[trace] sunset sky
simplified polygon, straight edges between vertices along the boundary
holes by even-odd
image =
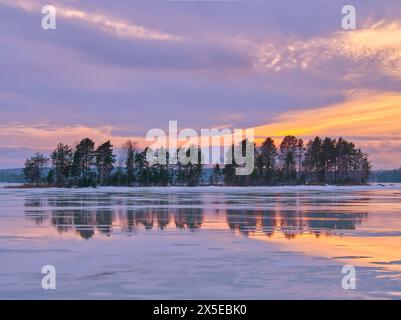
[[[353,141],[369,154],[375,169],[401,167],[401,2],[397,0],[322,1],[318,0],[179,1],[169,0],[141,1],[72,0],[68,1],[0,0],[0,168],[21,167],[26,157],[37,151],[49,153],[58,142],[72,144],[87,136],[99,143],[111,138],[116,147],[128,139],[142,141],[150,128],[168,128],[168,120],[177,120],[181,128],[256,128],[257,137],[272,136],[278,140],[285,135],[292,134],[307,139],[316,135],[335,137],[342,136]],[[48,3],[57,8],[57,30],[46,31],[41,28],[41,7]],[[357,13],[357,30],[346,31],[341,28],[341,7],[346,4],[355,5]]]

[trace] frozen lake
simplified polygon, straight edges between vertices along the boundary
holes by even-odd
[[[0,298],[67,299],[73,298],[88,299],[217,299],[324,298],[401,298],[401,185],[375,186],[339,187],[183,188],[112,188],[82,189],[0,189]],[[54,265],[57,273],[57,290],[43,290],[41,286],[43,265]],[[357,275],[356,290],[344,290],[340,284],[344,275],[340,272],[344,265],[354,265]]]

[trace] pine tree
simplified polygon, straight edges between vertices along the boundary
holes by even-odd
[[[323,140],[322,145],[322,163],[323,169],[322,167],[323,175],[323,183],[328,183],[330,184],[334,182],[334,174],[336,163],[337,154],[336,153],[336,140],[327,137]]]
[[[210,180],[210,184],[213,185],[217,185],[221,182],[221,178],[222,172],[219,164],[216,164],[213,169],[212,176],[211,174]]]
[[[237,185],[237,177],[235,171],[235,170],[237,166],[235,162],[234,155],[235,147],[233,143],[230,148],[227,152],[225,156],[226,157],[225,161],[225,165],[223,169],[224,179],[224,184],[228,186],[233,186]]]
[[[269,137],[262,143],[260,150],[260,162],[258,166],[262,180],[262,185],[273,185],[274,183],[275,173],[276,167],[277,149],[275,145],[274,140]]]
[[[115,155],[113,153],[113,147],[109,140],[98,147],[96,151],[96,164],[98,175],[98,180],[100,185],[105,185],[110,177],[111,172],[114,168],[115,159]]]
[[[248,186],[257,185],[258,183],[258,173],[257,168],[255,171],[255,163],[257,162],[258,156],[258,152],[256,146],[256,144],[252,141],[247,140],[249,139],[244,139],[239,143],[238,148],[240,150],[242,158],[243,157],[249,157],[248,159],[252,161],[253,161],[253,170],[250,174],[244,175],[238,175],[239,185],[244,186]],[[246,166],[246,162],[244,164],[239,166],[240,168]],[[248,154],[248,152],[253,152],[253,155]]]
[[[52,164],[54,169],[54,176],[55,184],[59,187],[65,186],[71,174],[72,167],[73,163],[73,152],[71,148],[67,145],[59,143],[56,148],[51,155]]]
[[[158,162],[155,166],[155,174],[157,178],[155,179],[155,183],[160,186],[166,186],[170,184],[170,180],[171,180],[170,176],[169,163],[169,152],[162,147],[160,149],[156,150],[156,157],[158,158]]]
[[[194,168],[193,175],[194,179],[193,181],[193,185],[196,186],[200,185],[202,181],[203,167],[204,167],[203,162],[203,155],[200,146],[196,146],[194,151],[197,152],[197,163],[195,163]]]
[[[293,136],[286,136],[283,140],[280,145],[280,158],[282,162],[282,169],[284,181],[282,181],[286,184],[294,184],[296,181],[296,167],[297,147],[299,142],[297,138]]]
[[[80,186],[90,186],[95,182],[93,168],[95,157],[95,144],[91,139],[85,138],[76,146],[73,158],[73,174],[75,179],[75,183]]]
[[[196,186],[200,184],[202,175],[203,168],[202,159],[202,154],[200,146],[190,145],[185,152],[186,158],[190,160],[182,165],[183,173],[181,173],[181,177],[182,181],[185,186]]]
[[[28,183],[32,183],[38,185],[44,182],[44,177],[43,170],[47,163],[48,163],[49,159],[42,154],[40,153],[36,153],[35,155],[25,161],[25,166],[23,170],[26,180]]]
[[[144,186],[148,186],[150,183],[151,173],[150,169],[149,164],[146,158],[146,154],[150,148],[146,148],[144,151],[136,153],[135,156],[135,167],[138,184]]]
[[[312,184],[319,183],[323,183],[324,171],[324,161],[322,147],[322,141],[320,137],[315,137],[314,140],[308,143],[307,148],[304,165],[306,169],[307,175],[307,182]]]
[[[337,183],[344,184],[349,182],[349,172],[351,168],[350,166],[351,162],[351,158],[353,153],[353,149],[354,147],[352,143],[349,143],[341,137],[338,140],[336,147],[337,151]]]
[[[135,152],[133,143],[131,141],[127,141],[125,145],[126,150],[126,154],[125,167],[126,171],[127,185],[130,186],[134,183],[135,179]]]
[[[254,142],[244,139],[236,146],[232,144],[225,156],[225,165],[222,171],[219,164],[214,167],[210,180],[211,185],[220,184],[222,173],[224,177],[224,184],[230,186],[270,185],[283,184],[320,184],[325,183],[348,184],[364,184],[368,182],[371,166],[367,155],[353,143],[347,141],[341,137],[337,140],[326,137],[323,141],[319,136],[309,141],[305,149],[303,140],[292,136],[286,136],[280,145],[279,156],[273,139],[267,137],[258,151],[255,147]],[[51,155],[52,167],[45,178],[43,170],[49,159],[39,153],[26,160],[24,171],[27,182],[38,184],[42,183],[55,184],[60,187],[73,185],[81,187],[112,184],[117,185],[166,186],[172,184],[184,186],[196,186],[202,183],[203,165],[203,155],[199,146],[192,145],[184,149],[178,149],[176,154],[183,158],[175,165],[170,164],[170,154],[162,148],[153,151],[147,148],[141,152],[136,152],[134,144],[129,141],[123,145],[124,156],[119,158],[119,165],[113,174],[115,160],[112,143],[108,141],[99,146],[95,152],[95,143],[87,138],[76,145],[74,152],[66,145],[59,143]],[[246,165],[236,163],[236,155],[246,157],[253,146],[254,151],[255,169],[250,175],[239,175],[236,169],[241,169]],[[148,159],[148,154],[154,155],[155,162]],[[125,171],[122,170],[125,163]]]

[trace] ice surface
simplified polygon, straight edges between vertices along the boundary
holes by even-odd
[[[288,298],[292,299],[365,298],[399,298],[401,290],[401,249],[401,187],[397,185],[377,185],[355,187],[313,186],[239,188],[219,187],[175,188],[131,188],[45,189],[0,189],[0,298],[68,299],[72,298],[89,299],[245,299]],[[57,290],[41,289],[41,267],[48,264],[55,265],[57,273]],[[345,290],[341,288],[342,268],[346,264],[354,265],[357,271],[357,290]]]

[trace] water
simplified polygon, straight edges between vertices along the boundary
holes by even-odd
[[[200,299],[337,298],[401,298],[401,186],[396,186],[342,187],[220,188],[139,188],[57,189],[0,189],[0,298],[62,299],[67,298],[94,299],[112,298],[135,299]],[[50,264],[57,269],[57,290],[43,290],[41,268]],[[344,290],[340,284],[344,275],[340,271],[345,264],[356,267],[357,279],[355,290]]]

